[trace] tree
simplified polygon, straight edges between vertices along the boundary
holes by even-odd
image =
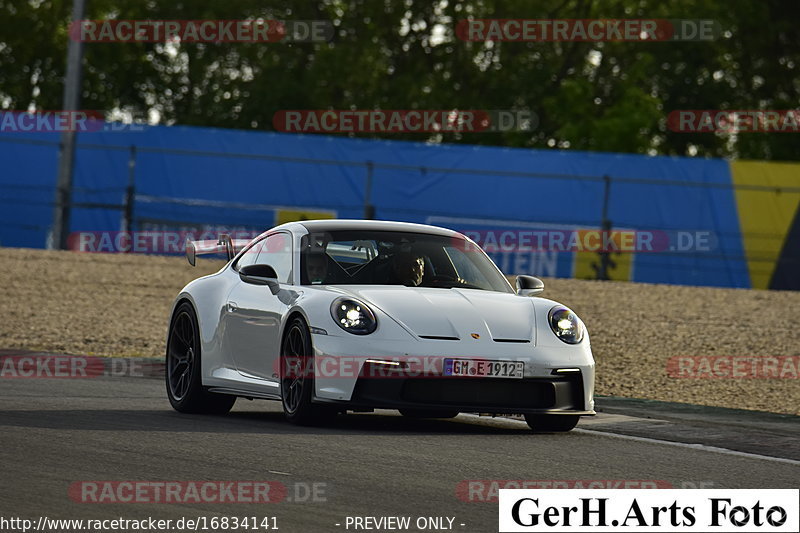
[[[181,2],[158,0],[88,0],[88,19],[239,19],[244,18],[327,19],[336,26],[333,42],[309,44],[205,43],[87,43],[82,107],[110,112],[118,110],[140,120],[231,128],[271,129],[274,112],[285,109],[527,109],[536,113],[540,121],[534,132],[413,134],[395,135],[391,138],[529,147],[784,160],[797,159],[796,135],[783,133],[727,135],[676,133],[666,129],[666,114],[677,109],[795,109],[800,101],[800,36],[796,27],[800,6],[793,0],[753,0],[735,3],[692,0],[562,0],[556,7],[550,0],[438,0],[319,0],[315,3],[242,0]],[[70,2],[62,0],[0,0],[0,105],[5,109],[56,109],[60,106]],[[455,35],[456,23],[464,18],[631,18],[714,19],[723,32],[714,42],[464,42]]]

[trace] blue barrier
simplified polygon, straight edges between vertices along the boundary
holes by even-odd
[[[155,127],[134,131],[83,133],[78,136],[71,231],[117,231],[121,228],[122,204],[128,179],[129,147],[136,145],[134,217],[138,224],[219,224],[266,229],[274,224],[278,210],[328,210],[343,218],[362,218],[368,162],[373,163],[371,200],[378,218],[420,222],[432,222],[462,230],[495,227],[525,229],[533,223],[595,229],[602,225],[603,175],[611,178],[608,216],[613,226],[641,230],[707,232],[713,236],[712,250],[637,254],[625,277],[636,281],[748,288],[750,284],[728,162],[724,160],[521,149],[464,145],[435,145],[407,142],[186,127]],[[58,134],[33,133],[0,136],[0,158],[5,170],[0,178],[0,246],[45,247],[52,216],[58,153]],[[574,274],[574,257],[567,252],[555,259],[539,258],[545,273],[567,278]]]

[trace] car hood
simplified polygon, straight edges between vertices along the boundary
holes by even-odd
[[[464,339],[474,333],[483,337],[487,335],[495,341],[534,341],[535,319],[533,300],[513,294],[471,289],[449,289],[399,286],[366,286],[362,287],[338,286],[340,290],[360,299],[383,312],[408,330],[420,337],[444,337]]]

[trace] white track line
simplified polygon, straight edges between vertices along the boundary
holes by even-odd
[[[717,453],[753,459],[763,460],[788,464],[796,466],[800,466],[800,461],[786,458],[768,456],[733,450],[700,444],[693,444],[642,437],[613,433],[604,431],[581,429],[574,429],[573,432],[583,433],[627,440],[657,444],[667,445],[695,450]]]
[[[576,428],[571,433],[578,433],[602,436],[621,439],[654,444],[666,445],[700,451],[710,452],[752,459],[762,460],[800,466],[800,461],[786,458],[775,457],[738,451],[706,445],[686,443],[620,434],[611,432]],[[502,421],[522,425],[527,427],[527,423],[523,421],[505,418]],[[480,419],[487,420],[489,417],[482,417],[473,414],[463,413],[461,416],[472,417]],[[502,418],[498,416],[495,420]]]

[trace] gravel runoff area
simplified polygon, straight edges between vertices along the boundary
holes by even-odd
[[[800,382],[795,374],[783,374],[790,379],[677,379],[667,375],[667,361],[674,356],[794,356],[795,366],[800,352],[800,292],[765,291],[554,279],[546,279],[545,296],[569,306],[583,318],[589,330],[598,369],[596,394],[689,403],[800,415]],[[85,355],[162,357],[169,310],[175,294],[190,280],[221,268],[221,261],[199,259],[197,268],[190,267],[184,258],[117,254],[100,254],[4,248],[0,250],[0,282],[5,289],[0,304],[0,348],[37,350]]]

